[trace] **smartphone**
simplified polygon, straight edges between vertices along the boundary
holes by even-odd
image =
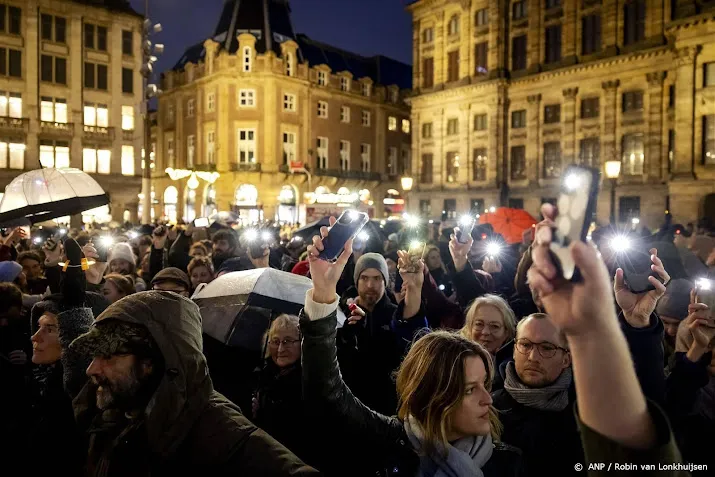
[[[163,236],[166,235],[167,231],[166,227],[161,225],[157,227],[156,227],[153,232],[153,235],[159,236]]]
[[[408,251],[410,262],[409,266],[406,267],[406,271],[409,273],[413,273],[417,272],[419,265],[419,261],[423,259],[425,254],[426,248],[426,243],[418,240],[413,240],[410,244]]]
[[[323,241],[324,250],[320,253],[319,258],[332,262],[336,261],[342,253],[345,245],[350,239],[354,239],[364,226],[369,220],[368,214],[354,210],[346,210],[338,219],[333,226],[329,227],[329,234]]]
[[[688,278],[677,250],[673,243],[663,242],[651,242],[647,239],[635,241],[623,250],[616,250],[616,264],[623,270],[626,284],[633,293],[643,293],[655,289],[648,279],[651,275],[662,281],[659,275],[651,269],[652,262],[650,256],[650,249],[654,248],[658,250],[658,256],[672,279]]]
[[[599,172],[595,169],[571,164],[564,173],[557,205],[559,214],[556,219],[556,226],[550,248],[555,264],[560,274],[566,279],[572,281],[580,281],[581,277],[571,257],[569,249],[570,244],[576,241],[586,241],[589,226],[596,208],[597,197],[599,184]]]
[[[710,319],[712,322],[713,318],[713,314],[715,310],[715,282],[706,278],[702,278],[696,281],[696,302],[705,304],[709,307]],[[715,326],[715,321],[712,325]]]
[[[456,231],[456,237],[458,242],[464,244],[468,242],[468,239],[471,235],[476,221],[474,216],[465,216],[460,219],[459,224],[459,230]]]
[[[267,230],[262,230],[264,231],[259,231],[255,239],[249,241],[248,246],[248,250],[251,257],[255,259],[263,257],[265,249],[270,247],[273,241],[273,235]]]
[[[201,217],[194,220],[194,227],[199,228],[205,228],[209,227],[209,219],[206,217]]]

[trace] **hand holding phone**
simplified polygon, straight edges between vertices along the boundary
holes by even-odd
[[[354,210],[348,210],[343,213],[332,226],[328,229],[329,235],[324,238],[322,242],[323,249],[319,256],[322,259],[331,262],[335,262],[341,255],[347,242],[355,238],[369,220],[369,216],[365,213]]]
[[[455,234],[458,241],[462,244],[466,244],[469,238],[471,237],[472,231],[476,223],[476,216],[470,213],[462,217],[459,222],[459,228],[455,228]]]
[[[709,318],[711,321],[713,326],[715,326],[715,282],[706,278],[702,278],[696,281],[695,294],[695,299],[696,303],[702,303],[708,306],[709,310]]]
[[[334,303],[336,299],[336,291],[338,282],[352,253],[352,239],[345,242],[342,252],[338,254],[338,259],[332,262],[323,259],[319,256],[325,251],[324,241],[329,237],[330,232],[328,227],[321,227],[320,234],[312,237],[312,245],[307,246],[308,259],[313,286],[313,301],[325,304]],[[331,217],[329,222],[331,226],[335,225],[337,221],[334,217]]]

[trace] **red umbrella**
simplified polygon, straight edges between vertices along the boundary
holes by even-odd
[[[522,235],[526,229],[531,228],[537,221],[530,214],[523,210],[519,209],[500,207],[494,212],[483,213],[480,217],[480,224],[491,224],[495,232],[501,234],[509,244],[518,243],[522,242]]]

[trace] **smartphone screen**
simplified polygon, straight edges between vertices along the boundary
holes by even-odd
[[[703,278],[696,281],[696,302],[706,304],[709,308],[711,322],[714,318],[715,306],[715,281]],[[715,326],[715,322],[713,322],[713,326]]]
[[[201,217],[194,220],[194,226],[198,228],[205,228],[209,226],[209,221],[207,217]]]
[[[355,238],[369,220],[369,216],[365,213],[353,210],[344,211],[334,225],[329,228],[329,234],[323,241],[324,250],[320,253],[319,257],[325,261],[336,261],[343,251],[346,242],[353,238]]]
[[[598,170],[581,166],[570,165],[564,173],[557,205],[559,213],[556,219],[556,227],[551,245],[551,251],[556,258],[555,263],[560,272],[565,279],[575,281],[581,280],[571,256],[569,249],[570,244],[577,241],[586,241],[588,229],[596,204],[598,188]]]

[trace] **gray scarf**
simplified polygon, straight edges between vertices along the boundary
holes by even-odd
[[[554,383],[548,386],[540,388],[531,388],[524,384],[520,379],[515,369],[514,361],[510,361],[507,365],[506,370],[506,378],[504,382],[504,388],[518,403],[531,408],[548,411],[562,411],[568,406],[569,400],[568,392],[573,380],[572,370],[571,367],[565,369]]]
[[[484,477],[481,469],[491,457],[493,450],[493,444],[491,435],[465,437],[451,443],[444,453],[439,446],[437,453],[428,455],[421,453],[424,437],[420,424],[410,415],[404,422],[404,428],[412,445],[420,454],[420,467],[417,477]]]

